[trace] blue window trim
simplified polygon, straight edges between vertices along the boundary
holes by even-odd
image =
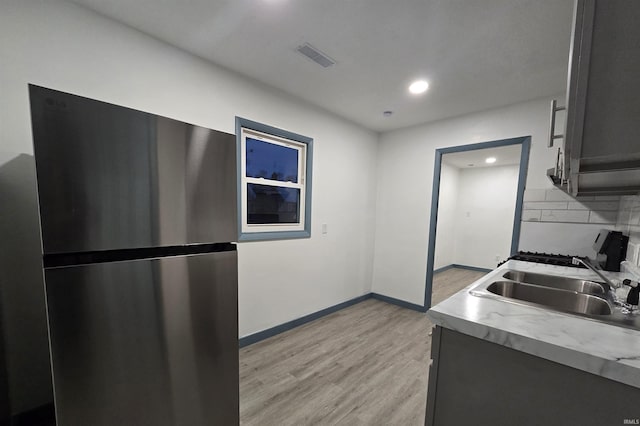
[[[238,227],[238,241],[257,241],[287,239],[306,238],[310,238],[311,234],[312,167],[313,161],[313,140],[312,138],[236,116],[237,166],[237,189]],[[242,179],[241,170],[242,146],[241,142],[242,134],[242,128],[248,129],[287,139],[297,142],[306,144],[305,191],[304,230],[291,231],[253,232],[242,232],[242,208],[241,185]]]

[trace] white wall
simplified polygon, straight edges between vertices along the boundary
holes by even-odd
[[[443,162],[441,165],[441,170],[440,187],[438,205],[438,220],[436,232],[436,248],[434,258],[434,269],[438,269],[455,263],[454,256],[456,225],[456,212],[459,190],[459,179],[460,169]]]
[[[490,269],[494,269],[499,261],[506,259],[510,253],[518,182],[519,166],[515,165],[508,166],[461,169],[458,185],[458,192],[456,216],[454,264]]]
[[[592,247],[594,241],[601,229],[606,228],[614,228],[595,224],[571,223],[562,222],[558,223],[530,222],[522,222],[520,245],[520,250],[524,251],[557,254],[595,257],[595,252]]]
[[[238,76],[145,35],[72,4],[59,1],[3,0],[0,10],[0,151],[32,154],[27,84],[32,83],[146,111],[234,134],[235,116],[241,116],[314,138],[312,237],[308,239],[272,242],[243,243],[239,245],[240,336],[245,336],[370,292],[372,277],[376,167],[377,135],[324,111],[299,102],[288,96]],[[323,222],[329,226],[325,236],[320,231]]]
[[[519,168],[517,165],[460,169],[442,162],[434,265],[434,270],[448,265],[455,264],[491,269],[497,266],[496,256],[503,260],[509,256],[512,236]]]
[[[428,235],[434,158],[435,149],[440,148],[530,135],[532,139],[526,187],[548,189],[552,186],[546,175],[546,169],[555,165],[555,150],[545,147],[549,123],[550,98],[537,100],[386,133],[381,136],[378,157],[378,172],[376,234],[372,291],[421,305],[424,299]],[[578,229],[552,226],[536,222],[533,227],[522,227],[520,247],[528,247],[529,241],[555,238],[558,251],[570,253],[574,250],[571,239],[566,238],[574,232],[591,231],[595,225],[576,225]],[[563,99],[564,95],[559,94],[556,98]]]

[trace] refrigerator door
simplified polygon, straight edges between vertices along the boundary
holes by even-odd
[[[239,423],[238,378],[237,278],[237,259],[235,251],[207,254],[46,269],[45,274],[57,419],[60,425],[214,425],[231,425]]]
[[[48,254],[237,241],[236,167],[236,147],[235,136],[163,117],[35,86],[30,86],[32,122],[44,253]]]

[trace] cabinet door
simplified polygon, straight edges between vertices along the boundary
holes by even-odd
[[[573,185],[577,183],[579,173],[635,167],[640,167],[640,79],[640,26],[640,3],[636,0],[577,0],[570,57],[567,102],[567,116],[565,150],[565,170],[570,170],[570,179]]]
[[[640,410],[635,403],[628,403],[640,399],[640,389],[500,345],[447,329],[442,329],[433,336],[439,339],[437,352],[433,352],[434,364],[430,371],[426,426],[471,425],[510,425],[527,426],[550,425],[569,425],[592,426],[629,424],[624,420],[640,418]]]
[[[598,0],[595,4],[584,123],[581,158],[583,163],[588,164],[597,161],[598,157],[611,157],[609,161],[640,160],[640,3],[636,0]]]

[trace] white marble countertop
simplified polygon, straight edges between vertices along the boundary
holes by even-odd
[[[608,324],[582,317],[550,310],[471,295],[468,290],[485,281],[500,278],[505,269],[510,269],[591,279],[595,281],[602,281],[590,270],[510,260],[499,268],[442,302],[432,307],[427,314],[436,325],[502,345],[536,356],[640,388],[640,331]],[[620,278],[620,274],[606,273],[609,279]]]

